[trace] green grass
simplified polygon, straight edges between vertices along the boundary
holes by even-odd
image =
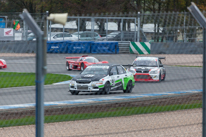
[[[26,73],[10,72],[0,72],[0,77],[1,81],[0,84],[0,88],[17,87],[28,86],[34,86],[35,84],[35,80],[36,74],[34,73]],[[52,84],[58,82],[70,80],[72,77],[67,75],[59,74],[53,74],[47,73],[49,74],[46,74],[44,83],[45,85]]]
[[[137,107],[126,107],[112,108],[108,111],[106,112],[88,113],[76,114],[58,115],[45,116],[45,123],[49,123],[58,122],[68,121],[81,120],[98,118],[111,117],[125,116],[142,114],[155,113],[168,111],[172,111],[188,109],[200,108],[202,107],[202,103],[195,103],[191,104],[187,104],[175,105],[159,106],[155,106]],[[29,116],[31,117],[27,117],[18,119],[4,120],[0,120],[0,127],[19,126],[26,125],[30,125],[35,124],[35,117]]]

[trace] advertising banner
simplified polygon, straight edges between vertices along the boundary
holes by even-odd
[[[11,29],[5,28],[4,31],[4,36],[13,36],[13,29]]]

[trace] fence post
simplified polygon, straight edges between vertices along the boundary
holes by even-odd
[[[196,3],[191,2],[191,6],[189,7],[188,8],[188,9],[191,13],[193,16],[202,27],[203,29],[203,86],[202,105],[203,112],[202,115],[202,136],[205,137],[206,137],[206,18],[204,16],[195,4]]]
[[[46,23],[47,22],[46,26],[47,24],[47,31],[46,29],[47,33],[47,38],[48,36],[48,25],[49,21],[47,19]],[[46,15],[49,16],[49,11],[46,11]]]
[[[184,36],[183,40],[184,38],[184,43],[187,42],[186,38],[186,34],[185,30],[186,32],[185,28],[186,16],[186,12],[184,12]]]
[[[203,122],[202,120],[203,125],[202,128],[203,126],[202,131],[203,129],[202,133],[203,132],[202,136],[205,137],[206,137],[206,28],[203,28],[203,49],[204,47],[203,52],[203,103],[202,101],[203,107],[202,105],[203,109],[203,115],[202,113],[203,118]]]
[[[139,42],[140,38],[140,12],[138,12],[138,29],[137,33],[138,31],[137,36],[137,42]]]
[[[35,120],[36,126],[36,137],[43,137],[44,135],[44,87],[44,69],[45,69],[43,65],[44,65],[43,58],[43,48],[44,34],[31,16],[26,9],[24,9],[22,14],[19,15],[27,24],[32,31],[37,37],[37,42],[36,49],[37,47],[36,56],[36,81],[35,79],[36,87],[36,122]]]

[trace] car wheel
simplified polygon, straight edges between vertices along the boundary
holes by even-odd
[[[111,83],[107,82],[106,83],[104,86],[103,93],[105,94],[109,94],[111,89],[110,84]]]
[[[158,81],[160,84],[161,80],[161,72],[159,75],[159,81]]]
[[[126,90],[123,90],[124,93],[131,93],[133,88],[131,79],[127,84]]]
[[[166,72],[162,80],[163,81],[165,81],[166,76]]]
[[[84,69],[84,64],[82,62],[81,67],[81,71],[85,70]]]
[[[79,91],[71,91],[69,92],[73,95],[78,95],[79,93]]]
[[[71,94],[74,95],[76,95],[74,93],[76,92],[74,91],[70,91]]]
[[[70,65],[67,61],[66,65],[66,69],[69,71],[72,69],[70,69]]]

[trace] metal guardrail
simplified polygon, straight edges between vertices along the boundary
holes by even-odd
[[[118,42],[119,48],[119,52],[120,54],[125,53],[123,54],[128,54],[129,52],[130,41],[120,41]]]

